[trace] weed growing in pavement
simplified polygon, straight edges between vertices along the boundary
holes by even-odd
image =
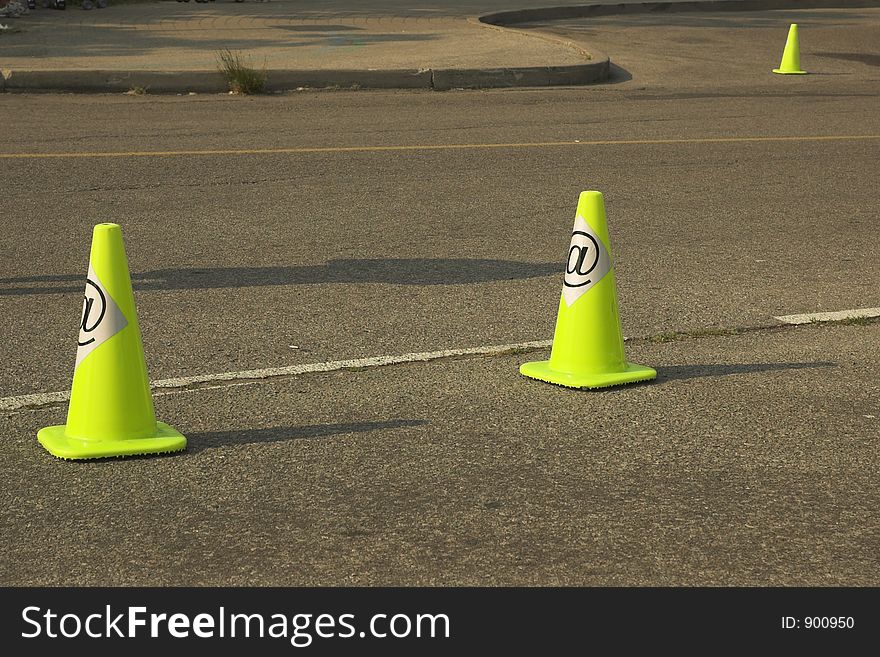
[[[738,335],[739,331],[737,329],[725,328],[707,328],[703,329],[698,329],[687,334],[693,337],[722,336],[731,336]]]
[[[241,52],[224,49],[218,52],[218,63],[220,71],[226,76],[230,92],[235,94],[246,95],[261,93],[264,91],[267,75],[265,63],[261,71],[251,67]]]
[[[649,336],[647,340],[653,343],[666,343],[691,338],[711,337],[722,336],[732,336],[739,335],[740,331],[734,328],[705,328],[691,331],[671,332],[666,332]]]
[[[675,341],[680,338],[679,334],[675,332],[667,332],[653,335],[648,337],[648,341],[655,343],[664,343],[671,342]]]

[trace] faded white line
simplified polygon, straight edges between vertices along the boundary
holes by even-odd
[[[821,312],[791,315],[773,317],[777,320],[787,324],[796,325],[808,324],[815,322],[827,322],[854,319],[880,317],[880,308],[865,308],[861,309],[855,309],[832,312]]]
[[[393,356],[379,356],[364,358],[230,372],[164,379],[151,382],[151,387],[158,390],[157,395],[169,394],[186,391],[192,386],[203,386],[197,389],[205,389],[204,385],[225,382],[255,382],[273,378],[353,369],[370,368],[409,363],[424,362],[447,358],[472,355],[500,355],[524,349],[537,349],[551,346],[552,340],[543,340],[519,343],[412,353]],[[31,407],[37,407],[69,401],[70,395],[69,391],[64,391],[0,398],[0,410],[7,411]]]
[[[249,385],[269,379],[306,374],[379,367],[472,355],[502,355],[520,350],[542,349],[552,346],[552,339],[528,342],[423,352],[304,364],[281,367],[236,371],[157,380],[150,383],[158,396],[241,385]],[[851,319],[880,317],[880,308],[860,309],[773,317],[784,323],[795,325]],[[13,411],[25,408],[53,405],[69,401],[70,395],[68,391],[24,395],[0,398],[0,411]]]
[[[40,393],[10,397],[0,399],[0,410],[15,410],[23,407],[32,406],[39,406],[64,402],[69,400],[70,395],[69,391],[60,392]]]

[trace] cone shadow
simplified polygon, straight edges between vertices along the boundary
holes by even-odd
[[[395,419],[382,421],[345,423],[291,427],[274,427],[233,431],[224,431],[193,433],[187,433],[188,445],[187,452],[194,453],[207,449],[253,444],[261,444],[304,439],[323,438],[341,435],[420,426],[428,424],[427,420],[411,419]]]
[[[665,381],[718,377],[743,374],[777,371],[824,368],[829,367],[836,367],[837,363],[825,361],[817,361],[815,362],[780,363],[721,364],[675,365],[657,367],[658,375],[656,382],[661,384]]]
[[[860,63],[875,67],[880,67],[880,54],[866,53],[851,53],[829,52],[815,52],[813,56],[836,59],[843,61]]]
[[[133,288],[140,291],[229,288],[292,285],[311,285],[333,283],[377,283],[420,286],[481,283],[505,280],[519,280],[558,274],[562,268],[559,262],[541,263],[487,259],[445,258],[419,258],[403,259],[384,258],[380,259],[335,259],[320,265],[257,267],[193,268],[173,268],[131,273]],[[60,274],[0,279],[0,296],[12,296],[82,292],[85,275]]]

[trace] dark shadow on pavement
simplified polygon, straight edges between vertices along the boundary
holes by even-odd
[[[851,61],[865,64],[871,66],[880,67],[880,54],[864,53],[845,53],[823,52],[816,52],[814,56],[837,59],[844,61]]]
[[[794,22],[807,25],[817,17],[811,8],[788,9],[784,15],[767,12],[764,7],[755,7],[750,11],[743,11],[742,2],[722,2],[711,6],[705,5],[701,8],[696,3],[686,12],[683,4],[675,5],[667,4],[666,8],[673,11],[644,11],[640,6],[607,3],[602,5],[585,2],[581,16],[527,23],[528,27],[586,32],[592,30],[601,33],[601,28],[612,27],[634,28],[645,27],[659,27],[665,29],[684,27],[709,27],[729,29],[752,28],[781,29],[783,43],[788,23]],[[849,8],[840,10],[824,9],[821,15],[822,27],[843,27],[871,19],[871,14],[859,10],[865,8]],[[512,27],[522,28],[522,24],[514,23]]]
[[[351,31],[360,31],[364,29],[356,26],[340,24],[304,24],[302,25],[281,25],[280,28],[291,31],[306,32],[328,32]]]
[[[292,440],[330,437],[340,435],[421,426],[429,423],[425,420],[401,419],[382,421],[346,423],[292,427],[274,427],[233,431],[221,431],[187,434],[188,444],[186,452],[195,453],[207,449],[240,445],[272,443]]]
[[[658,375],[657,381],[661,383],[670,380],[684,380],[772,371],[808,369],[831,367],[836,367],[838,363],[824,361],[816,362],[776,363],[724,364],[678,365],[656,367]]]
[[[167,290],[233,288],[256,286],[307,285],[341,283],[379,283],[401,285],[420,285],[469,284],[508,280],[519,280],[559,274],[563,267],[558,263],[535,263],[488,259],[442,258],[387,259],[335,259],[321,265],[262,267],[178,268],[147,271],[132,274],[133,289],[144,291]],[[0,279],[0,296],[15,296],[83,292],[85,277],[81,274],[61,274]]]
[[[197,26],[194,22],[192,27],[173,31],[149,30],[139,29],[137,25],[115,25],[111,24],[79,26],[78,32],[85,30],[86,35],[56,43],[50,47],[54,57],[106,57],[110,56],[133,57],[148,57],[157,55],[171,48],[216,53],[224,49],[239,50],[246,54],[253,54],[255,65],[260,63],[260,50],[272,49],[289,52],[293,48],[314,48],[320,52],[342,48],[363,47],[384,43],[421,42],[436,40],[440,37],[437,33],[365,32],[361,27],[340,25],[278,25],[275,30],[292,32],[289,36],[282,34],[277,36],[265,35],[255,39],[251,31],[221,30],[215,33],[203,27]],[[5,39],[0,45],[0,52],[5,57],[34,57],[45,56],[46,43],[36,40],[17,40]]]
[[[313,45],[324,48],[335,47],[367,45],[371,43],[390,42],[399,42],[422,41],[436,40],[438,37],[434,34],[355,34],[351,35],[327,36],[322,37],[323,41],[312,44],[307,43],[302,45]],[[290,26],[281,28],[282,29],[290,29]],[[296,30],[300,32],[306,32],[303,30]]]

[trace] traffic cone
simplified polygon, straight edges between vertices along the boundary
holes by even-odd
[[[807,72],[800,69],[800,59],[798,35],[798,28],[797,24],[791,24],[788,35],[781,63],[779,68],[773,70],[774,73],[781,74],[807,74]]]
[[[622,332],[620,328],[615,280],[607,230],[603,195],[596,191],[585,191],[580,194],[565,274],[551,354],[549,361],[527,362],[520,366],[520,373],[529,377],[564,386],[579,388],[597,388],[654,379],[657,373],[654,369],[627,362],[625,358]]]
[[[178,451],[186,448],[186,438],[170,426],[156,421],[152,401],[126,256],[120,226],[111,222],[95,225],[93,236],[76,360],[66,425],[46,427],[38,432],[38,440],[52,455],[67,459],[84,459]]]

